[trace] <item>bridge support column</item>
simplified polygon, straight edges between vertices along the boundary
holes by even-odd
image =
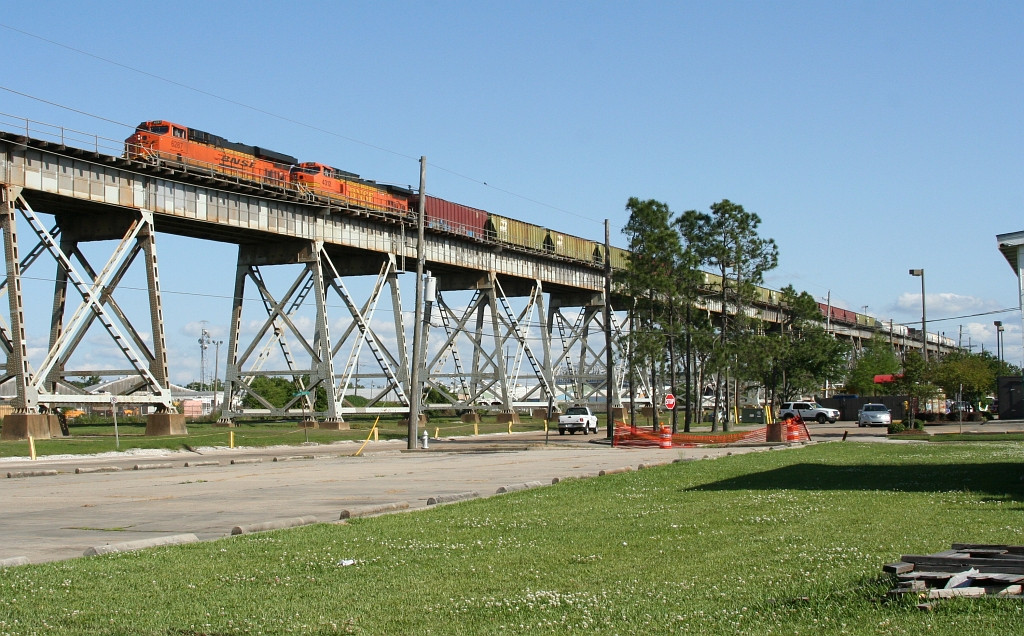
[[[188,434],[185,415],[176,413],[155,413],[147,416],[145,434],[148,436],[165,436],[186,435]]]
[[[27,440],[30,436],[34,439],[48,439],[62,436],[56,415],[33,413],[13,413],[4,417],[2,430],[0,430],[0,440]],[[51,423],[51,419],[56,425],[56,431]]]
[[[3,379],[13,378],[15,382],[15,397],[12,405],[17,413],[34,412],[38,405],[38,397],[32,386],[33,375],[27,355],[24,310],[21,275],[22,269],[17,236],[17,210],[16,203],[21,193],[21,188],[13,186],[4,186],[2,191],[3,195],[3,210],[0,224],[3,234],[7,277],[5,283],[9,304],[9,328],[5,329],[0,322],[0,343],[7,355],[7,362]],[[7,426],[3,427],[6,436]]]

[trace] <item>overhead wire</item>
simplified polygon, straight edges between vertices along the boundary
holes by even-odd
[[[382,152],[413,161],[420,161],[418,157],[347,135],[304,121],[284,115],[175,80],[48,38],[0,22],[0,27],[46,43],[174,86],[282,121]],[[547,203],[491,184],[480,178],[472,177],[450,168],[437,164],[431,164],[432,168],[443,171],[454,176],[521,200],[598,224],[603,224],[605,220],[600,220]],[[129,125],[1,86],[4,90],[60,108],[119,125]]]

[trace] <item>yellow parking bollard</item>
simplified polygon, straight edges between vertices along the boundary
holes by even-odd
[[[435,431],[434,438],[437,439],[439,438],[439,427],[435,427]]]
[[[30,457],[33,461],[37,458],[35,446],[33,437],[28,435],[29,451]]]
[[[478,424],[476,423],[474,423],[474,435],[479,435]]]
[[[229,431],[229,448],[235,448],[234,431]]]

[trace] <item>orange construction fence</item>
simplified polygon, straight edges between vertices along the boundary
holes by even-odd
[[[676,433],[671,435],[671,446],[694,446],[700,444],[767,443],[767,426],[759,428],[747,431],[711,434]],[[622,422],[616,422],[613,440],[613,446],[638,447],[666,447],[662,432],[648,427],[629,426]],[[804,442],[812,440],[810,434],[802,419],[780,423],[783,428],[783,442]]]

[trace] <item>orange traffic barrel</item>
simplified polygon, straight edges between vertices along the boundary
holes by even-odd
[[[798,428],[799,424],[791,422],[787,423],[787,442],[798,442],[800,437]]]
[[[662,426],[660,430],[660,440],[659,447],[665,449],[672,449],[672,439],[671,432],[670,428],[666,426]]]

